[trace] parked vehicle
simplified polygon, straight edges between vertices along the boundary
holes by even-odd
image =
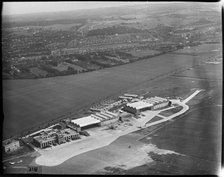
[[[18,161],[16,162],[19,163],[23,162],[24,161],[20,160]]]
[[[80,134],[86,136],[90,136],[90,134],[86,131],[81,131]]]

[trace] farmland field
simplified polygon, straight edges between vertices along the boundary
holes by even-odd
[[[176,113],[180,111],[181,109],[182,111],[182,106],[178,106],[169,110],[163,111],[160,113],[158,114],[161,115],[167,117]]]
[[[154,50],[143,50],[139,51],[135,50],[130,50],[132,51],[127,52],[136,57],[141,57],[148,56],[158,54],[161,52]]]
[[[57,118],[67,113],[76,111],[100,100],[116,94],[120,94],[133,87],[140,87],[142,83],[146,82],[150,84],[150,82],[161,77],[166,77],[179,69],[187,69],[193,65],[195,59],[200,59],[200,57],[193,57],[188,55],[164,54],[166,55],[159,56],[129,64],[81,74],[68,76],[61,76],[52,78],[38,79],[14,80],[3,80],[3,99],[4,121],[4,138],[14,135],[22,131],[40,124]]]

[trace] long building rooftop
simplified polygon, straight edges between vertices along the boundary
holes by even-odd
[[[94,124],[100,123],[100,121],[95,118],[94,119],[91,115],[89,116],[88,116],[76,119],[71,120],[72,122],[78,124],[80,127],[84,127],[89,125]]]
[[[18,140],[11,139],[7,139],[2,142],[3,146],[6,145],[10,144],[14,142],[17,142]]]
[[[51,130],[53,131],[48,133],[44,132],[41,134],[41,135],[33,137],[35,140],[42,143],[45,142],[52,140],[55,140],[57,134],[58,135],[62,135],[66,136],[69,135],[76,134],[78,133],[68,128],[66,129],[61,130],[57,131],[55,131]]]
[[[127,106],[136,108],[137,109],[142,109],[146,107],[153,106],[153,105],[144,101],[137,101],[139,102],[129,103],[128,102]]]

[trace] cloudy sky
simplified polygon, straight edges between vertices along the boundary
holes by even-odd
[[[3,12],[2,10],[3,15],[25,14],[31,13],[48,12],[61,11],[65,11],[81,9],[89,9],[93,8],[106,7],[121,6],[129,4],[129,5],[139,3],[137,2],[115,2],[111,1],[103,2],[98,1],[93,2],[89,1],[81,2],[83,1],[77,1],[73,2],[69,1],[67,2],[64,1],[60,2],[4,2],[3,5]]]

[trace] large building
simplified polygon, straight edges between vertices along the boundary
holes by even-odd
[[[73,122],[69,119],[66,119],[62,120],[60,125],[64,128],[69,128],[75,131],[80,132],[81,131],[81,127],[77,124]]]
[[[150,98],[145,100],[147,103],[152,104],[153,104],[153,105],[152,109],[155,110],[161,108],[165,108],[163,107],[170,106],[171,104],[171,103],[168,99],[155,96],[155,97]]]
[[[118,122],[118,116],[115,114],[109,111],[106,111],[98,113],[91,115],[102,123],[99,124],[102,126],[103,126],[111,124],[116,122],[117,120]]]
[[[101,126],[108,125],[117,121],[118,120],[118,116],[115,114],[109,111],[101,111],[101,112],[93,114],[92,114],[89,116],[76,119],[73,119],[72,122],[80,126],[82,130],[85,129],[92,127],[99,126]]]
[[[20,147],[20,142],[17,140],[13,140],[10,139],[3,141],[3,148],[5,152],[12,152],[18,150]]]
[[[135,102],[126,104],[122,109],[123,110],[130,113],[134,114],[138,114],[142,111],[151,110],[155,110],[161,108],[163,108],[170,105],[171,102],[167,99],[159,97],[155,96],[157,97],[153,97],[148,99],[142,100]]]
[[[124,106],[122,110],[123,110],[130,113],[134,114],[138,114],[142,111],[151,110],[153,105],[144,101],[140,100],[142,101],[135,102],[133,103],[129,103]]]
[[[33,137],[34,143],[37,146],[41,148],[44,148],[50,146],[54,144],[60,144],[67,141],[78,139],[80,138],[79,133],[76,132],[76,131],[66,128],[68,129],[59,130],[55,130],[45,131],[40,134],[40,135]]]
[[[123,96],[119,96],[119,99],[126,100],[130,101],[134,99],[137,99],[139,96],[135,94],[124,94]]]
[[[138,98],[138,95],[134,94],[124,94],[124,96],[134,98]]]
[[[71,120],[73,123],[78,125],[82,128],[80,129],[83,130],[91,127],[100,126],[100,121],[96,119],[91,115],[89,116],[88,116],[76,119]]]

